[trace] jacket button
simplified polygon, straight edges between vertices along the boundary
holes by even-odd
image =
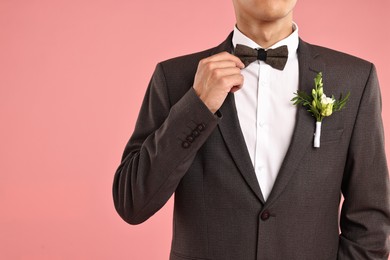
[[[192,133],[194,137],[198,137],[200,133],[198,132],[200,131],[194,130]]]
[[[194,137],[192,136],[188,136],[187,135],[186,140],[191,143],[194,141]]]
[[[197,127],[197,128],[199,131],[203,131],[205,129],[205,125],[203,124],[199,124]]]
[[[261,219],[264,221],[268,220],[270,217],[270,212],[267,210],[265,210],[261,215]]]
[[[185,140],[182,144],[183,149],[184,148],[188,148],[190,145],[190,143],[186,141]]]

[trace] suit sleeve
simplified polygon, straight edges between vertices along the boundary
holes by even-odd
[[[381,100],[379,87],[375,67],[372,65],[370,74],[368,79],[360,102],[359,109],[351,139],[348,153],[348,157],[342,185],[342,191],[344,199],[340,217],[340,226],[341,232],[339,242],[338,260],[350,259],[352,260],[363,259],[388,259],[389,243],[390,217],[390,205],[389,178],[386,160],[384,142],[384,134],[381,116]]]
[[[213,115],[199,98],[192,87],[183,96],[177,103],[171,106],[162,63],[158,64],[147,89],[133,133],[125,148],[121,162],[114,176],[113,189],[113,197],[116,210],[125,221],[131,224],[138,224],[144,222],[164,205],[175,191],[180,181],[190,166],[198,150],[218,124],[221,116]]]

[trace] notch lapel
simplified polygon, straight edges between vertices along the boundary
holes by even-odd
[[[245,180],[251,189],[263,205],[265,203],[250,157],[240,126],[235,105],[234,97],[234,93],[229,93],[223,104],[219,110],[222,113],[223,117],[218,126],[227,147],[237,167]],[[232,32],[226,40],[213,51],[211,55],[221,52],[226,51],[231,53],[233,49],[232,42]]]
[[[282,164],[273,188],[267,201],[264,200],[246,145],[240,126],[235,105],[233,93],[229,93],[225,101],[219,110],[222,114],[223,118],[218,126],[230,153],[234,161],[248,185],[262,203],[268,205],[272,204],[284,190],[300,162],[306,152],[312,149],[315,121],[302,105],[297,109],[296,122],[291,142],[288,150]],[[310,45],[300,39],[298,51],[299,67],[299,89],[304,91],[310,94],[314,84],[314,78],[318,72],[324,72],[325,67],[318,54],[312,52]],[[211,53],[211,55],[224,51],[231,52],[233,48],[231,41],[232,33],[228,38]]]
[[[266,205],[272,204],[284,190],[306,152],[311,150],[313,146],[313,140],[315,125],[315,120],[305,108],[300,105],[297,110],[296,122],[291,142],[278,174],[276,181],[268,199]],[[325,67],[318,54],[312,53],[312,49],[310,45],[300,39],[298,51],[299,69],[299,90],[305,91],[306,93],[310,93],[314,86],[314,78],[318,72],[324,72]]]
[[[252,163],[240,126],[235,105],[234,96],[232,93],[229,93],[224,103],[220,109],[221,114],[222,113],[223,117],[218,126],[227,146],[234,161],[247,183],[262,203],[263,204],[265,203]]]

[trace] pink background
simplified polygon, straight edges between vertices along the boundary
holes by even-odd
[[[96,0],[0,0],[0,207],[0,259],[124,259],[141,260],[168,259],[171,236],[172,200],[148,222],[138,226],[129,226],[119,218],[114,209],[111,193],[112,179],[127,140],[132,133],[135,121],[147,84],[157,62],[171,57],[205,49],[219,44],[233,28],[235,20],[231,1],[218,0],[206,1],[170,0],[166,1]],[[299,2],[295,11],[295,20],[300,27],[300,36],[307,41],[344,51],[372,61],[377,65],[384,103],[383,112],[387,139],[390,139],[390,89],[390,52],[387,48],[390,44],[390,0],[367,1],[359,0],[317,0]]]

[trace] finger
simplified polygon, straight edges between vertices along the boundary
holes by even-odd
[[[233,86],[230,90],[231,93],[234,93],[242,88],[242,85],[238,86]]]
[[[230,91],[233,87],[238,87],[243,85],[243,81],[244,79],[242,75],[240,74],[236,74],[234,75],[230,75],[225,77],[221,79],[221,85],[222,83],[224,87],[228,89],[227,90],[229,93]]]
[[[211,73],[211,77],[213,77],[215,79],[219,79],[227,76],[236,75],[241,75],[241,71],[239,68],[235,67],[231,67],[227,68],[220,68],[214,69]]]
[[[206,65],[209,70],[219,69],[228,68],[237,68],[236,63],[233,61],[223,60],[221,61],[216,61],[207,63],[207,65]]]

